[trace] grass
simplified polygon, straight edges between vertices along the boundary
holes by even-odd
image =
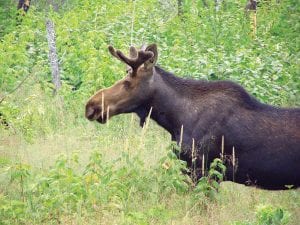
[[[83,120],[76,125],[70,125],[62,129],[37,138],[33,143],[29,143],[19,135],[2,132],[0,140],[0,163],[1,167],[0,184],[0,201],[5,202],[11,206],[15,200],[26,205],[24,213],[17,214],[17,209],[2,210],[3,224],[51,224],[55,223],[70,224],[231,224],[235,221],[254,221],[256,208],[260,205],[269,205],[282,208],[291,213],[290,224],[297,224],[300,218],[300,190],[278,191],[267,191],[228,182],[223,182],[215,200],[208,199],[201,193],[197,193],[183,181],[177,162],[168,156],[169,152],[170,135],[151,121],[147,129],[143,131],[139,126],[138,118],[134,115],[123,115],[112,119],[108,125],[101,125]],[[98,172],[110,174],[111,181],[104,183],[105,174],[98,177],[103,181],[91,180],[88,188],[84,186],[86,179],[95,179],[83,174],[88,167],[95,158],[95,153],[101,153],[102,157],[97,165],[101,167]],[[20,176],[11,182],[13,173],[6,168],[17,168],[16,165],[28,165],[29,175],[24,174],[24,199],[23,201],[20,185]],[[49,181],[49,187],[44,189],[45,193],[30,191],[33,186],[38,185],[45,179]],[[53,197],[62,193],[63,200],[58,202],[54,208],[44,198],[49,195]],[[76,189],[69,191],[75,185],[83,185],[86,197],[76,194]],[[55,178],[55,182],[51,183],[55,173],[59,175],[67,174],[68,179]],[[73,201],[63,197],[73,194],[77,199]],[[101,186],[93,192],[95,183]],[[167,169],[162,166],[166,162],[170,165]],[[38,209],[29,204],[37,205]],[[40,209],[45,206],[45,212]],[[60,208],[56,212],[55,207]],[[55,184],[60,182],[61,186]],[[64,185],[69,188],[64,189]]]
[[[64,154],[68,156],[77,151],[83,163],[86,163],[91,152],[98,150],[103,155],[106,160],[112,160],[117,158],[123,150],[132,156],[142,155],[145,156],[145,160],[152,165],[157,162],[160,156],[161,150],[166,148],[170,144],[169,135],[152,123],[147,134],[148,139],[142,136],[142,130],[138,125],[137,119],[133,114],[121,116],[124,118],[113,118],[110,126],[93,123],[86,121],[85,124],[74,127],[64,129],[39,138],[30,144],[20,136],[14,135],[4,135],[1,140],[1,150],[2,156],[13,159],[20,160],[25,163],[44,168],[49,168],[55,161],[59,155]],[[151,146],[153,147],[150,153]]]

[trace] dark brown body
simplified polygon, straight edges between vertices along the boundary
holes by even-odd
[[[290,109],[278,108],[260,103],[246,92],[241,86],[229,81],[222,81],[212,82],[181,79],[154,65],[151,68],[151,72],[139,67],[132,79],[139,79],[138,85],[134,85],[134,99],[126,103],[126,107],[115,109],[108,117],[118,114],[134,112],[140,117],[142,126],[152,107],[151,118],[170,133],[173,140],[183,147],[178,157],[187,162],[188,166],[192,167],[192,144],[194,139],[195,149],[193,154],[197,156],[196,164],[198,179],[201,175],[202,158],[204,154],[208,163],[220,156],[221,150],[221,140],[223,135],[225,140],[224,155],[232,156],[232,148],[235,147],[235,167],[234,172],[231,161],[226,164],[227,168],[226,179],[234,182],[262,187],[268,189],[284,189],[286,185],[300,186],[300,109]],[[113,108],[114,101],[108,96],[117,94],[115,86],[125,81],[121,80],[114,86],[108,89],[101,90],[92,97],[87,104],[86,115],[91,120],[96,119],[102,123],[109,119],[98,113],[103,110],[103,106]],[[108,100],[99,103],[101,94],[107,96]],[[120,96],[125,96],[123,92]]]

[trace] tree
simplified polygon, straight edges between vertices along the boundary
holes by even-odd
[[[245,12],[248,13],[251,11],[256,11],[257,5],[257,1],[255,0],[248,0],[248,2],[246,4],[245,8]]]
[[[50,19],[47,19],[46,23],[47,35],[49,50],[49,60],[51,65],[52,75],[52,79],[54,86],[54,94],[56,94],[59,89],[60,89],[61,85],[60,75],[58,59],[56,49],[55,33],[54,24]]]
[[[17,9],[20,10],[24,11],[23,12],[23,16],[28,11],[30,6],[31,0],[19,0],[18,3]]]
[[[183,15],[183,0],[178,0],[178,14],[179,16]]]
[[[256,17],[257,5],[257,1],[255,0],[248,0],[248,1],[245,7],[245,13],[248,17],[250,14],[250,20],[252,31],[253,37],[256,37],[257,20]]]

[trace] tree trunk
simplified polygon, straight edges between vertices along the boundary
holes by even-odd
[[[245,8],[245,12],[248,13],[251,11],[256,11],[257,7],[257,1],[255,0],[248,0],[248,2],[246,4]]]
[[[215,11],[218,12],[220,8],[221,2],[221,0],[215,0]]]
[[[29,10],[31,0],[19,0],[18,3],[17,9],[20,10],[22,10],[24,14],[27,13],[28,9]]]
[[[60,75],[58,59],[56,50],[55,33],[54,26],[53,22],[49,19],[47,19],[46,23],[47,35],[49,50],[49,60],[51,65],[52,75],[52,79],[54,86],[54,94],[56,94],[59,89],[60,89],[61,85]]]
[[[178,16],[179,16],[183,15],[183,0],[177,0],[178,4]]]
[[[248,0],[248,1],[245,7],[245,13],[247,17],[250,17],[250,22],[252,31],[252,35],[255,39],[256,36],[257,24],[256,11],[257,13],[257,1],[255,0]]]
[[[31,0],[20,0],[18,1],[17,10],[18,10],[16,18],[17,24],[18,25],[20,25],[22,21],[22,17],[25,16],[25,15],[29,9]]]
[[[208,4],[206,0],[202,0],[202,3],[205,8],[209,7],[208,6]]]
[[[48,2],[49,6],[51,5],[53,9],[53,10],[57,12],[59,9],[59,3],[57,1],[51,0],[46,1]]]

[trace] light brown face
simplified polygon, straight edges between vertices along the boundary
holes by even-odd
[[[140,105],[152,94],[151,85],[153,74],[153,68],[157,59],[157,50],[156,45],[150,45],[145,50],[141,50],[138,52],[133,48],[130,49],[130,54],[131,58],[128,58],[119,51],[115,51],[111,46],[109,49],[112,55],[128,65],[127,73],[126,77],[118,81],[112,86],[99,91],[89,99],[86,105],[86,117],[90,120],[96,120],[101,123],[105,123],[108,119],[117,114],[133,112]]]

